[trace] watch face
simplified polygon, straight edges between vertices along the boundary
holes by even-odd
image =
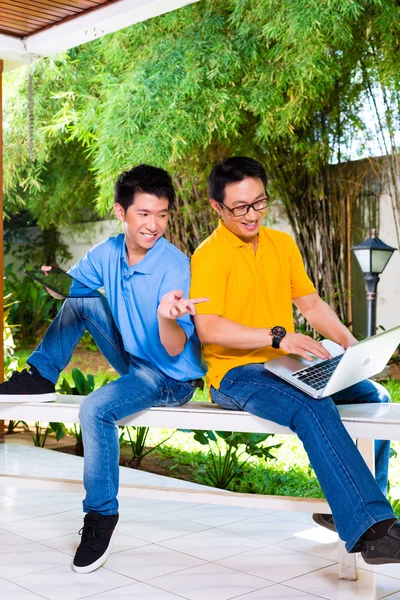
[[[280,326],[276,326],[271,329],[273,335],[281,338],[285,336],[286,335],[286,331],[284,327]]]

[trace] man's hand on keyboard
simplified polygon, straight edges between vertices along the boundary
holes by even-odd
[[[324,348],[322,344],[314,340],[310,337],[299,333],[294,333],[288,332],[285,337],[281,340],[280,347],[283,350],[288,353],[295,353],[310,361],[314,360],[312,354],[321,359],[331,359],[332,357],[330,353]]]

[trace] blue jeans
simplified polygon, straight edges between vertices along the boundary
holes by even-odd
[[[83,504],[84,512],[95,511],[107,516],[118,513],[117,497],[119,482],[119,445],[117,421],[131,415],[155,406],[178,406],[184,404],[190,400],[196,388],[196,381],[181,382],[173,379],[158,370],[151,364],[134,357],[125,351],[120,334],[116,327],[106,300],[102,298],[66,299],[59,313],[47,330],[43,339],[27,361],[31,365],[35,366],[42,376],[56,383],[60,373],[68,364],[75,348],[86,330],[90,332],[101,352],[121,377],[92,392],[84,399],[80,408],[80,420],[83,437],[84,453],[84,483],[86,494]]]
[[[341,421],[336,404],[375,402],[386,402],[390,400],[385,388],[374,382],[366,380],[321,400],[316,400],[265,370],[262,364],[249,364],[232,369],[224,376],[218,390],[212,387],[210,391],[213,401],[224,408],[246,411],[289,428],[298,435],[303,444],[332,512],[338,533],[346,543],[346,549],[350,551],[365,531],[375,523],[395,517],[390,504],[385,497],[387,486],[388,465],[390,442],[376,441],[376,465],[378,485]]]

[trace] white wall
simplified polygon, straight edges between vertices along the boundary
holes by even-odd
[[[62,241],[68,246],[73,258],[65,264],[64,268],[72,265],[82,258],[91,247],[112,235],[116,235],[122,231],[120,222],[116,219],[102,221],[90,222],[82,224],[78,228],[72,229],[62,235]]]

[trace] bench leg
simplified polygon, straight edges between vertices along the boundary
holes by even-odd
[[[356,581],[358,579],[357,562],[357,554],[355,553],[351,554],[346,551],[345,547],[345,543],[340,539],[338,541],[339,565],[339,579],[342,580]]]
[[[373,475],[375,475],[375,459],[374,444],[374,440],[361,438],[357,438],[356,443],[357,447],[364,460],[369,468]]]
[[[355,581],[358,577],[357,568],[357,553],[350,554],[346,552],[344,542],[339,539],[339,579]],[[364,459],[371,472],[374,474],[375,470],[374,440],[368,439],[360,439],[362,438],[356,440],[357,447]]]

